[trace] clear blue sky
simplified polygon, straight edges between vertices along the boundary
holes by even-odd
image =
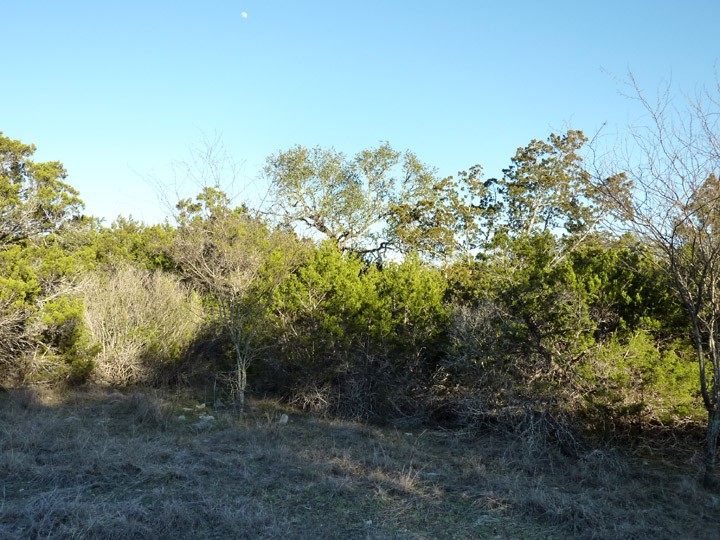
[[[621,96],[619,81],[630,69],[650,92],[666,79],[690,93],[713,83],[720,54],[717,30],[720,6],[717,0],[532,1],[318,0],[2,0],[0,31],[5,52],[0,89],[0,129],[6,136],[38,145],[37,160],[62,160],[69,173],[68,181],[81,191],[88,213],[113,220],[118,214],[151,221],[163,219],[154,190],[143,178],[153,176],[172,183],[171,162],[188,159],[190,148],[219,133],[231,157],[242,164],[242,180],[260,189],[257,179],[266,156],[297,144],[331,146],[350,155],[387,139],[396,149],[410,149],[445,176],[480,162],[489,176],[499,175],[519,146],[570,127],[592,133],[606,121],[613,131],[636,116],[635,103]]]

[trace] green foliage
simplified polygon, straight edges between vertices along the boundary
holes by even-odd
[[[446,283],[439,271],[421,262],[417,255],[410,255],[400,263],[389,263],[376,273],[378,297],[379,302],[375,309],[377,313],[376,318],[379,322],[373,330],[378,339],[393,345],[395,350],[421,350],[440,335],[445,328],[448,321],[448,314],[443,302],[446,287]]]
[[[642,329],[651,330],[660,338],[686,335],[689,330],[686,318],[666,274],[653,254],[644,246],[639,245],[629,236],[615,241],[594,237],[583,247],[574,251],[571,258],[574,271],[582,277],[582,285],[588,298],[589,308],[598,326],[596,338],[602,340],[616,333],[622,336]]]
[[[287,348],[285,354],[291,357],[291,363],[312,365],[317,362],[322,362],[324,357],[337,357],[352,348],[352,336],[373,322],[362,318],[363,306],[368,302],[368,291],[363,278],[365,265],[358,257],[342,252],[331,242],[325,242],[311,254],[307,262],[299,267],[277,290],[275,310],[285,338],[283,345]],[[377,303],[376,291],[370,289],[374,297],[369,301]]]
[[[0,274],[0,297],[11,302],[10,307],[17,308],[32,302],[42,290],[28,250],[19,244],[0,250],[0,266],[3,270]]]
[[[275,202],[287,223],[301,223],[325,239],[331,239],[340,249],[382,256],[388,249],[405,253],[418,252],[427,257],[449,260],[457,253],[467,256],[478,242],[480,218],[490,205],[488,184],[480,181],[481,168],[476,166],[454,178],[438,179],[434,170],[425,165],[412,152],[398,153],[386,143],[376,148],[361,151],[352,160],[332,149],[296,147],[268,158],[265,172],[272,185]]]
[[[482,181],[482,166],[476,165],[467,170],[459,172],[457,177],[436,178],[414,187],[411,193],[398,198],[391,206],[388,221],[394,245],[401,251],[407,253],[418,253],[430,259],[438,259],[446,263],[459,258],[469,261],[477,250],[487,245],[489,232],[493,231],[499,208],[494,188],[495,180]]]
[[[280,337],[277,341],[277,370],[285,376],[275,376],[274,381],[284,380],[287,392],[301,394],[309,389],[323,389],[328,395],[322,406],[354,416],[379,418],[393,408],[402,408],[419,387],[424,387],[439,353],[441,337],[446,328],[448,317],[443,301],[445,282],[440,272],[422,263],[418,257],[412,256],[400,263],[390,263],[382,267],[365,263],[355,255],[340,251],[334,243],[326,242],[314,251],[308,260],[278,289],[274,308],[276,329]]]
[[[649,331],[648,344],[663,350],[659,343],[672,343],[687,336],[688,326],[656,256],[627,238],[617,239],[592,232],[610,208],[601,198],[584,166],[580,151],[587,140],[581,132],[571,130],[560,136],[553,134],[545,141],[534,140],[518,151],[498,184],[490,184],[484,214],[487,218],[486,243],[478,243],[481,248],[477,262],[452,265],[448,272],[451,288],[448,297],[457,304],[450,333],[450,346],[445,368],[455,383],[473,395],[482,395],[486,406],[528,406],[542,409],[575,410],[579,386],[589,393],[586,383],[603,385],[599,376],[590,383],[576,374],[579,364],[591,371],[599,351],[612,349],[612,343],[628,343],[639,348],[636,332]],[[653,367],[653,374],[658,380],[679,366],[668,352]],[[608,180],[607,189],[617,194],[625,188],[622,175]],[[618,393],[634,394],[630,381],[617,379]],[[653,415],[666,405],[655,400]],[[608,406],[608,418],[620,413]]]
[[[595,343],[596,322],[592,319],[582,277],[576,273],[569,258],[558,261],[559,243],[549,232],[507,240],[504,256],[473,265],[470,276],[466,276],[463,296],[471,301],[456,307],[450,334],[450,349],[445,367],[456,383],[472,394],[481,394],[488,408],[527,406],[540,409],[564,407],[572,390],[572,367]]]
[[[128,263],[150,270],[158,269],[171,270],[174,264],[168,255],[175,231],[170,225],[146,225],[131,218],[118,217],[109,227],[103,227],[95,231],[93,241],[98,264],[109,266]]]
[[[518,149],[510,167],[503,171],[504,175],[499,185],[505,207],[507,228],[514,235],[526,235],[536,232],[551,232],[561,227],[571,234],[584,231],[593,225],[599,210],[592,200],[592,190],[589,173],[584,169],[579,151],[587,140],[581,131],[569,130],[565,135],[551,134],[547,141],[532,140],[526,147]]]
[[[378,249],[381,245],[380,233],[373,228],[382,227],[382,221],[387,215],[387,204],[398,181],[390,176],[390,170],[398,164],[401,155],[385,144],[376,149],[359,153],[354,160],[349,160],[340,152],[318,148],[310,149],[298,146],[269,158],[267,163],[266,174],[270,179],[276,201],[289,223],[300,222],[331,239],[342,249],[349,247],[359,251]]]
[[[672,293],[662,269],[651,253],[628,237],[615,240],[592,235],[568,252],[567,243],[547,232],[505,239],[505,252],[470,266],[454,268],[452,276],[459,289],[453,297],[462,303],[456,310],[450,334],[452,344],[445,367],[455,382],[472,395],[481,395],[486,407],[527,406],[581,412],[607,434],[625,427],[698,420],[696,368],[688,358],[688,327],[677,298]]]
[[[702,404],[699,398],[700,391],[696,365],[692,348],[688,342],[674,341],[663,345],[659,344],[650,332],[639,330],[623,338],[614,336],[596,348],[578,367],[584,410],[592,430],[611,433],[632,428],[641,429],[645,425],[676,425],[686,421],[701,421],[704,415]]]
[[[74,289],[76,281],[87,266],[91,254],[84,247],[68,246],[56,232],[40,239],[28,240],[0,249],[0,332],[3,336],[0,354],[3,358],[4,376],[14,378],[82,380],[92,369],[93,350],[87,342]]]
[[[567,363],[583,353],[594,341],[595,323],[591,320],[581,279],[576,273],[570,261],[566,258],[556,264],[558,249],[552,236],[546,233],[525,239],[521,238],[513,242],[514,251],[512,280],[507,288],[501,292],[500,297],[510,311],[524,323],[517,338],[524,338],[532,344],[532,348],[551,362]]]
[[[63,181],[66,177],[66,172],[60,162],[36,163],[30,159],[35,151],[35,146],[23,144],[19,141],[7,138],[0,133],[0,247],[30,239],[60,229],[65,223],[79,218],[83,205],[76,190]]]
[[[31,160],[36,148],[5,137],[0,133],[0,362],[3,376],[18,379],[68,378],[74,380],[84,378],[92,367],[92,350],[87,345],[76,299],[73,293],[73,284],[93,256],[86,243],[78,239],[78,232],[88,223],[80,213],[83,206],[76,190],[64,182],[67,173],[59,162],[38,163]]]
[[[0,136],[0,361],[3,375],[22,380],[97,380],[115,384],[166,381],[190,346],[213,341],[215,357],[231,359],[241,406],[249,372],[257,390],[273,390],[319,411],[380,420],[388,416],[426,419],[437,400],[452,399],[468,413],[521,409],[551,413],[575,413],[610,435],[620,428],[698,421],[698,391],[711,398],[714,368],[707,365],[711,388],[699,388],[687,338],[708,344],[712,297],[703,289],[692,328],[680,306],[714,276],[717,179],[709,177],[686,208],[689,218],[674,225],[676,252],[651,252],[631,237],[616,238],[594,231],[606,211],[580,157],[586,138],[573,130],[520,148],[500,180],[483,180],[480,165],[441,180],[411,152],[400,153],[385,143],[349,158],[333,150],[295,148],[268,158],[266,169],[284,225],[276,228],[244,205],[237,206],[217,184],[177,204],[176,223],[151,226],[121,217],[108,227],[78,214],[83,207],[59,163],[32,163],[33,147]],[[303,224],[326,239],[320,245],[299,241],[289,224]],[[685,298],[671,294],[670,274],[684,278]],[[620,174],[607,185],[622,191],[624,178]],[[700,264],[706,276],[690,272]],[[230,367],[215,358],[212,366]]]
[[[245,207],[232,208],[229,196],[217,187],[205,187],[194,201],[189,199],[178,202],[176,219],[178,224],[170,254],[180,273],[199,291],[210,299],[216,321],[222,334],[229,342],[235,363],[237,400],[243,409],[248,367],[262,356],[259,345],[265,319],[276,288],[296,264],[303,250],[293,234],[285,229],[273,228]]]
[[[59,370],[58,375],[63,374],[69,383],[80,383],[87,380],[95,367],[95,358],[101,349],[99,345],[92,343],[90,334],[83,318],[84,306],[82,300],[78,298],[64,296],[49,301],[44,304],[40,318],[46,329],[43,337],[44,344],[51,346],[54,353],[60,357],[65,367]]]

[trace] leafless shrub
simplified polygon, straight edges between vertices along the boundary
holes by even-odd
[[[337,416],[347,419],[367,421],[396,421],[400,424],[406,421],[417,423],[418,409],[422,408],[421,404],[413,400],[407,382],[408,376],[384,354],[371,353],[366,346],[356,346],[353,350],[341,352],[327,362],[334,367],[315,377],[309,376],[306,385],[292,393],[291,402],[299,408],[325,416]]]
[[[27,335],[24,324],[29,315],[24,310],[13,307],[13,298],[7,298],[5,299],[0,299],[0,364],[4,372],[10,372],[18,356],[34,341],[31,336]]]
[[[504,315],[499,306],[493,302],[489,300],[480,302],[475,306],[463,304],[455,307],[452,317],[450,338],[453,346],[448,357],[447,366],[456,371],[465,371],[472,368],[482,367],[483,361],[492,350],[488,346],[496,342],[498,326]]]
[[[316,386],[312,386],[304,390],[296,392],[290,400],[291,404],[299,409],[323,416],[327,416],[330,414],[333,400],[331,396],[332,390],[328,385],[320,387]]]
[[[551,412],[555,407],[544,396],[530,391],[529,387],[547,375],[542,363],[535,363],[531,354],[512,338],[513,317],[500,304],[490,300],[482,300],[475,306],[459,305],[454,310],[450,330],[451,347],[443,367],[445,371],[443,389],[450,398],[450,408],[459,425],[467,429],[476,429],[480,427],[499,427],[515,434],[521,451],[531,458],[544,452],[551,440],[570,451],[576,436],[570,436],[563,421],[558,421],[558,412]]]
[[[12,370],[8,378],[12,384],[33,384],[39,386],[46,384],[52,384],[62,379],[67,370],[67,364],[52,351],[49,347],[45,346],[38,340],[29,350],[25,351],[15,358],[12,364]]]
[[[571,458],[579,457],[584,447],[584,443],[579,432],[568,419],[560,415],[555,415],[547,411],[539,411],[528,408],[510,409],[503,410],[500,418],[502,423],[513,433],[513,438],[505,453],[507,457],[523,465],[528,465],[534,468],[539,466],[548,465],[552,466],[558,453]]]
[[[96,377],[100,382],[118,385],[127,385],[154,378],[165,367],[174,362],[200,329],[203,317],[200,300],[171,275],[161,272],[152,272],[128,266],[91,274],[82,287],[85,304],[85,321],[93,341],[99,344],[101,349],[96,360]]]
[[[512,317],[502,309],[500,305],[490,300],[485,300],[474,306],[464,305],[454,308],[450,329],[451,344],[444,367],[453,379],[472,396],[483,395],[484,410],[489,410],[512,401],[517,375],[514,371],[516,351],[506,337],[508,326],[512,324]],[[473,397],[473,411],[478,412],[479,400]]]

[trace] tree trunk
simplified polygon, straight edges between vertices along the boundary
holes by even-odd
[[[720,408],[716,407],[708,413],[708,421],[706,446],[705,467],[705,473],[703,483],[706,488],[715,488],[720,486],[720,479],[716,472],[717,445],[720,432]]]
[[[240,341],[235,335],[234,344],[236,358],[237,395],[236,403],[241,415],[244,411],[245,405],[245,396],[247,384],[247,357],[241,347]]]
[[[242,362],[238,359],[237,368],[237,383],[238,387],[237,390],[238,394],[237,399],[237,404],[240,412],[243,413],[245,405],[245,395],[247,383],[247,372],[246,368]]]

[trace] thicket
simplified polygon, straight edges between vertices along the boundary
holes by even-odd
[[[543,436],[573,442],[580,432],[606,437],[629,436],[653,429],[678,429],[705,419],[691,326],[667,268],[671,261],[633,234],[615,235],[604,220],[610,210],[580,157],[586,138],[575,130],[521,147],[500,179],[483,179],[479,165],[453,178],[440,178],[411,153],[399,154],[386,145],[348,158],[338,152],[298,148],[270,157],[265,173],[279,201],[274,212],[264,214],[233,202],[219,184],[203,186],[195,199],[179,201],[173,221],[153,227],[122,217],[108,227],[86,215],[60,164],[32,162],[34,147],[0,136],[0,368],[7,383],[78,383],[92,381],[109,385],[168,384],[194,378],[243,408],[245,392],[275,395],[317,413],[403,425],[429,423],[466,427],[502,423],[535,428],[542,419]],[[606,190],[623,190],[621,176],[604,178]]]

